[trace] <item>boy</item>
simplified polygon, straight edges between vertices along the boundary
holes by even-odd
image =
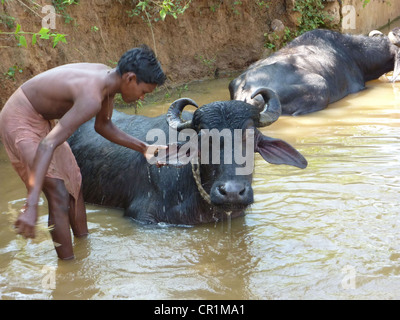
[[[153,157],[155,151],[166,146],[151,146],[123,132],[112,123],[113,99],[116,93],[121,93],[124,102],[132,102],[144,98],[145,94],[153,91],[157,85],[161,85],[167,80],[152,50],[146,46],[127,51],[120,59],[117,68],[113,69],[101,64],[85,63],[70,64],[54,68],[40,74],[27,81],[11,96],[0,113],[0,136],[13,166],[27,187],[28,193],[26,203],[15,224],[18,233],[27,238],[34,238],[39,198],[42,189],[48,201],[49,211],[49,224],[54,226],[51,235],[56,247],[57,256],[61,259],[70,259],[74,258],[70,228],[70,224],[75,236],[83,236],[88,234],[85,206],[82,195],[80,170],[66,140],[82,124],[96,115],[95,130],[107,139],[113,142],[140,152],[148,159]]]

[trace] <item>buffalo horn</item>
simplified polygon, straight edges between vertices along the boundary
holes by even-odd
[[[173,102],[169,108],[167,112],[167,114],[166,118],[169,125],[171,127],[179,131],[186,128],[190,128],[192,123],[191,120],[185,121],[181,118],[181,115],[184,108],[188,105],[192,105],[198,108],[198,106],[195,101],[189,98],[182,98]]]
[[[260,112],[259,127],[263,127],[271,125],[273,122],[277,121],[281,114],[281,106],[278,95],[277,96],[276,92],[268,88],[259,88],[252,94],[251,99],[252,99],[260,93],[264,99],[265,105],[264,109]]]

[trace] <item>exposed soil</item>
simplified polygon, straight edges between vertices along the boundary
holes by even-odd
[[[244,69],[263,55],[265,39],[264,34],[271,32],[271,22],[275,19],[279,19],[287,26],[293,26],[287,11],[285,0],[269,1],[269,8],[262,7],[253,0],[242,0],[235,11],[234,1],[208,0],[194,0],[188,10],[176,19],[170,16],[164,21],[154,22],[151,29],[140,17],[129,17],[127,11],[132,9],[132,1],[114,0],[81,0],[78,5],[68,6],[67,13],[74,19],[67,24],[62,16],[58,16],[56,22],[56,31],[67,35],[67,44],[61,43],[55,49],[49,40],[39,40],[33,47],[28,36],[28,48],[19,48],[13,35],[0,37],[0,46],[10,46],[0,48],[1,63],[0,68],[0,109],[16,88],[31,77],[50,68],[67,63],[80,62],[98,62],[113,66],[124,52],[143,43],[147,44],[155,50],[168,78],[167,85],[173,86],[208,77],[220,76]],[[3,23],[0,29],[4,31],[14,31],[16,23],[21,24],[22,30],[36,32],[40,30],[43,16],[40,8],[32,8],[31,2],[25,1],[31,9],[23,5],[23,0],[7,1],[1,6],[0,14],[17,18],[14,27],[7,30],[7,26]],[[22,73],[16,72],[14,79],[4,76],[9,68],[16,65],[22,69]],[[35,1],[42,6],[50,2],[43,1]],[[213,5],[218,5],[217,9],[213,10]]]

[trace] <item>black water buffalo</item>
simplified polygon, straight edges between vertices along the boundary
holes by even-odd
[[[147,162],[142,154],[109,142],[95,132],[93,120],[82,125],[68,140],[82,172],[84,197],[86,202],[125,209],[125,215],[145,223],[194,224],[218,221],[228,214],[232,217],[243,215],[246,208],[253,203],[253,191],[251,185],[253,170],[239,175],[237,169],[243,168],[247,164],[234,161],[224,161],[228,151],[234,154],[238,147],[242,148],[241,153],[249,151],[254,161],[254,151],[258,152],[267,161],[274,164],[286,164],[303,168],[307,167],[307,162],[301,154],[284,141],[264,136],[257,128],[268,125],[277,120],[281,112],[279,100],[274,92],[268,89],[261,89],[254,93],[267,101],[262,112],[256,107],[241,101],[212,102],[199,108],[193,113],[182,110],[187,105],[196,105],[193,100],[186,98],[177,100],[170,106],[168,113],[154,118],[130,115],[115,111],[112,119],[117,126],[129,134],[147,142],[150,133],[165,134],[167,144],[171,135],[177,133],[194,132],[195,142],[203,139],[205,134],[211,132],[214,128],[218,132],[231,132],[236,138],[239,131],[239,145],[226,149],[224,145],[232,143],[224,134],[215,142],[210,134],[196,149],[187,148],[185,139],[175,144],[179,152],[186,149],[183,153],[189,159],[201,159],[197,164],[173,165],[158,167]],[[209,152],[216,143],[220,149],[219,161],[203,161],[203,153]],[[152,138],[152,142],[160,143],[159,138]],[[252,136],[250,148],[248,138]],[[208,141],[208,145],[203,142]]]
[[[241,100],[261,107],[261,100],[257,96],[255,100],[250,98],[251,93],[261,87],[271,88],[277,92],[282,106],[282,114],[291,115],[301,115],[324,109],[330,104],[350,94],[364,89],[366,81],[373,80],[394,69],[397,75],[400,71],[398,60],[398,47],[390,42],[400,32],[396,29],[392,30],[391,39],[385,35],[370,37],[359,35],[346,35],[334,31],[317,29],[303,34],[272,55],[251,65],[247,70],[229,84],[231,99]]]

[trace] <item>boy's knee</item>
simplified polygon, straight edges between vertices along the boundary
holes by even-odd
[[[63,181],[59,179],[46,178],[44,183],[43,190],[46,196],[49,205],[49,209],[63,212],[68,212],[70,207],[70,200],[69,202],[70,197],[68,192],[65,186]]]

